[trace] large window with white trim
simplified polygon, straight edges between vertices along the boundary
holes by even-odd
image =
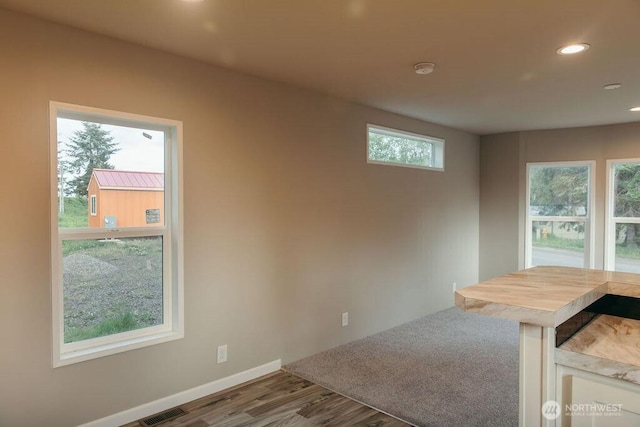
[[[182,124],[177,121],[54,102],[50,102],[51,161],[53,366],[60,366],[179,338],[183,336],[181,180],[181,146]]]
[[[527,179],[526,234],[525,263],[526,267],[541,265],[551,265],[589,268],[593,268],[593,198],[592,193],[594,186],[594,162],[565,162],[563,163],[531,163],[527,165]]]
[[[605,269],[616,271],[640,273],[640,159],[628,159],[626,160],[608,160],[607,165],[608,172],[607,181],[607,219],[605,229]]]

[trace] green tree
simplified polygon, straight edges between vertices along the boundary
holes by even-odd
[[[619,164],[615,166],[614,175],[615,188],[614,191],[614,203],[615,209],[614,216],[619,217],[640,217],[640,164],[630,163],[625,164]],[[640,234],[638,224],[619,224],[616,228],[617,234],[616,238],[618,242],[624,240],[624,246],[636,248],[638,246]]]
[[[369,159],[374,160],[424,166],[428,166],[432,163],[433,149],[432,145],[421,141],[397,137],[371,132],[369,135]]]
[[[532,167],[530,178],[530,204],[533,214],[543,216],[582,216],[586,215],[588,196],[588,167],[580,166],[578,167]]]
[[[68,167],[75,177],[69,181],[66,190],[68,194],[74,194],[81,197],[87,197],[88,185],[92,172],[95,168],[108,169],[115,168],[109,162],[110,156],[119,150],[117,143],[114,143],[109,131],[103,130],[100,124],[87,122],[82,122],[83,130],[75,131],[68,143],[67,155],[69,156]]]
[[[565,167],[533,166],[530,171],[530,207],[532,215],[547,216],[586,216],[588,207],[588,170],[587,166]],[[563,222],[559,227],[568,230],[574,230],[578,232],[584,232],[584,224]]]

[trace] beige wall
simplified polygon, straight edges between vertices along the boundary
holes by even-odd
[[[68,426],[96,419],[281,358],[286,363],[453,305],[451,283],[464,286],[477,282],[479,227],[479,138],[466,133],[369,108],[284,85],[230,72],[186,59],[43,22],[0,10],[0,49],[2,53],[0,115],[4,164],[0,171],[3,230],[0,261],[2,291],[0,310],[3,327],[0,361],[0,426]],[[184,121],[184,181],[186,338],[177,341],[55,369],[51,369],[48,104],[52,100],[180,120]],[[446,138],[446,173],[365,164],[365,126],[367,122]],[[229,345],[229,361],[219,366],[215,362],[217,345]],[[350,327],[340,328],[340,312],[350,312]]]
[[[485,136],[481,138],[480,269],[480,280],[513,271],[524,265],[524,232],[526,177],[526,162],[584,161],[591,160],[596,161],[595,180],[596,178],[595,195],[596,206],[594,214],[595,234],[595,268],[604,268],[604,235],[607,159],[640,158],[640,122],[627,124],[540,131],[519,132],[508,134]]]
[[[480,248],[479,279],[484,280],[517,270],[524,246],[523,242],[519,238],[520,223],[519,206],[519,194],[520,190],[519,177],[520,153],[521,153],[519,133],[502,134],[485,136],[481,137],[480,160]]]

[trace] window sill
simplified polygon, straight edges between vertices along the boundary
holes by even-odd
[[[62,352],[57,359],[54,354],[53,368],[56,368],[98,358],[136,349],[172,341],[180,339],[184,337],[183,331],[168,331],[129,338],[95,345],[87,348],[65,351]],[[65,345],[61,346],[64,350]]]

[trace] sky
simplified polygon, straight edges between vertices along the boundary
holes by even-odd
[[[156,172],[164,172],[164,132],[102,124],[102,128],[110,132],[114,142],[118,144],[119,150],[111,156],[110,162],[117,170]],[[77,120],[58,118],[57,130],[59,145],[66,143],[73,135],[75,131],[83,129],[82,122]],[[152,138],[144,137],[143,132]]]

